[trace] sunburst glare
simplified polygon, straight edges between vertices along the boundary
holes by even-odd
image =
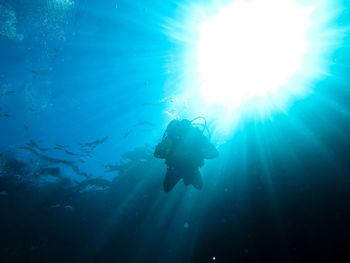
[[[227,107],[236,108],[242,103],[252,98],[266,97],[271,93],[275,93],[284,88],[285,92],[291,92],[286,86],[293,75],[303,68],[303,59],[309,44],[306,34],[311,24],[310,18],[311,10],[300,6],[295,1],[258,1],[250,2],[238,1],[226,7],[221,8],[218,13],[201,24],[197,55],[198,61],[198,72],[201,83],[200,90],[205,100],[210,103],[224,103]]]
[[[216,122],[216,129],[228,134],[242,117],[249,115],[257,116],[262,119],[270,116],[275,112],[286,112],[295,100],[303,98],[312,92],[316,83],[330,74],[330,67],[332,63],[332,54],[341,44],[347,29],[341,28],[334,23],[341,10],[340,5],[332,1],[308,1],[307,3],[294,0],[279,1],[275,0],[236,0],[238,1],[215,2],[205,5],[180,6],[182,14],[179,20],[167,21],[165,28],[172,39],[178,43],[185,44],[186,49],[182,66],[182,90],[176,94],[180,101],[190,101],[189,112],[176,112],[178,116],[203,114]]]

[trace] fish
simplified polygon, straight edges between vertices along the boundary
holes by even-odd
[[[154,127],[157,125],[155,124],[145,120],[141,121],[139,121],[135,124],[133,125],[131,129],[130,129],[125,133],[124,133],[123,137],[124,139],[128,137],[133,131],[136,127],[143,126],[149,126]]]
[[[80,156],[80,155],[66,150],[64,150],[64,152],[70,155],[75,156]]]
[[[32,140],[31,139],[29,143],[27,143],[28,146],[32,146],[36,148],[40,151],[47,151],[50,149],[46,148],[42,148],[36,143]]]
[[[30,147],[31,144],[29,142],[29,146],[22,146],[18,147],[18,149],[20,149],[32,152],[32,153],[38,157],[43,161],[47,161],[45,162],[49,165],[56,164],[62,164],[67,166],[71,168],[76,174],[81,175],[89,179],[90,175],[84,172],[81,172],[79,168],[75,163],[76,162],[60,159],[50,157],[38,152],[37,150],[32,147]]]
[[[110,136],[105,136],[104,138],[96,140],[91,142],[85,143],[80,143],[81,149],[81,151],[85,152],[88,155],[90,155],[91,151],[93,151],[97,146],[98,145],[104,143],[109,137]]]
[[[37,70],[32,69],[28,68],[28,71],[31,72],[33,76],[37,76],[39,74]]]
[[[67,148],[70,146],[68,145],[54,144],[56,147],[61,148]]]
[[[155,124],[148,121],[142,120],[144,121],[139,121],[139,122],[133,125],[133,127],[144,126],[149,126],[153,127],[157,126]]]
[[[105,136],[104,138],[97,140],[95,140],[95,141],[82,144],[82,145],[90,147],[94,147],[96,145],[104,143],[109,137],[110,136]]]
[[[128,130],[123,136],[123,138],[126,138],[131,134],[132,130],[133,129]]]

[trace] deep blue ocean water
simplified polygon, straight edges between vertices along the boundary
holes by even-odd
[[[223,116],[210,113],[208,106],[196,100],[197,96],[181,97],[184,92],[196,88],[183,81],[194,77],[192,46],[190,22],[192,6],[203,6],[221,1],[183,1],[39,0],[35,1],[13,0],[0,0],[0,262],[275,262],[349,262],[350,206],[350,103],[349,38],[347,32],[350,24],[347,1],[333,1],[329,13],[331,17],[316,41],[322,47],[320,54],[326,72],[317,72],[308,83],[308,92],[291,100],[283,111],[273,110],[264,116],[250,112],[239,116],[226,131],[219,129],[218,120]],[[194,118],[200,115],[206,116],[212,136],[211,141],[219,149],[219,158],[208,160],[201,170],[205,187],[200,191],[181,182],[169,193],[164,193],[162,184],[166,168],[164,161],[153,157],[154,147],[161,139],[168,123],[175,118]],[[231,1],[222,1],[223,6]]]

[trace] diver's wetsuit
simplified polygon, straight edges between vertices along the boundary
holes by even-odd
[[[173,187],[177,184],[180,179],[183,179],[185,185],[191,184],[196,188],[200,190],[203,186],[202,179],[199,170],[204,164],[204,159],[216,158],[218,156],[218,152],[214,146],[210,144],[208,140],[203,134],[201,130],[197,127],[192,126],[190,121],[186,120],[178,121],[179,120],[174,120],[168,124],[167,130],[163,139],[157,146],[153,155],[158,158],[166,159],[165,163],[166,163],[168,167],[166,176],[164,182],[164,191],[167,192],[171,191]]]

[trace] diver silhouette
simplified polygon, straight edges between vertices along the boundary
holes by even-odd
[[[164,182],[164,191],[169,193],[182,178],[185,185],[192,185],[199,190],[203,188],[203,184],[199,168],[204,165],[204,159],[212,159],[218,157],[218,150],[209,142],[208,138],[204,136],[204,130],[208,128],[205,123],[203,131],[192,122],[197,119],[190,121],[186,119],[181,120],[172,120],[168,125],[161,142],[156,147],[154,154],[155,158],[165,159],[165,162],[168,167]]]

